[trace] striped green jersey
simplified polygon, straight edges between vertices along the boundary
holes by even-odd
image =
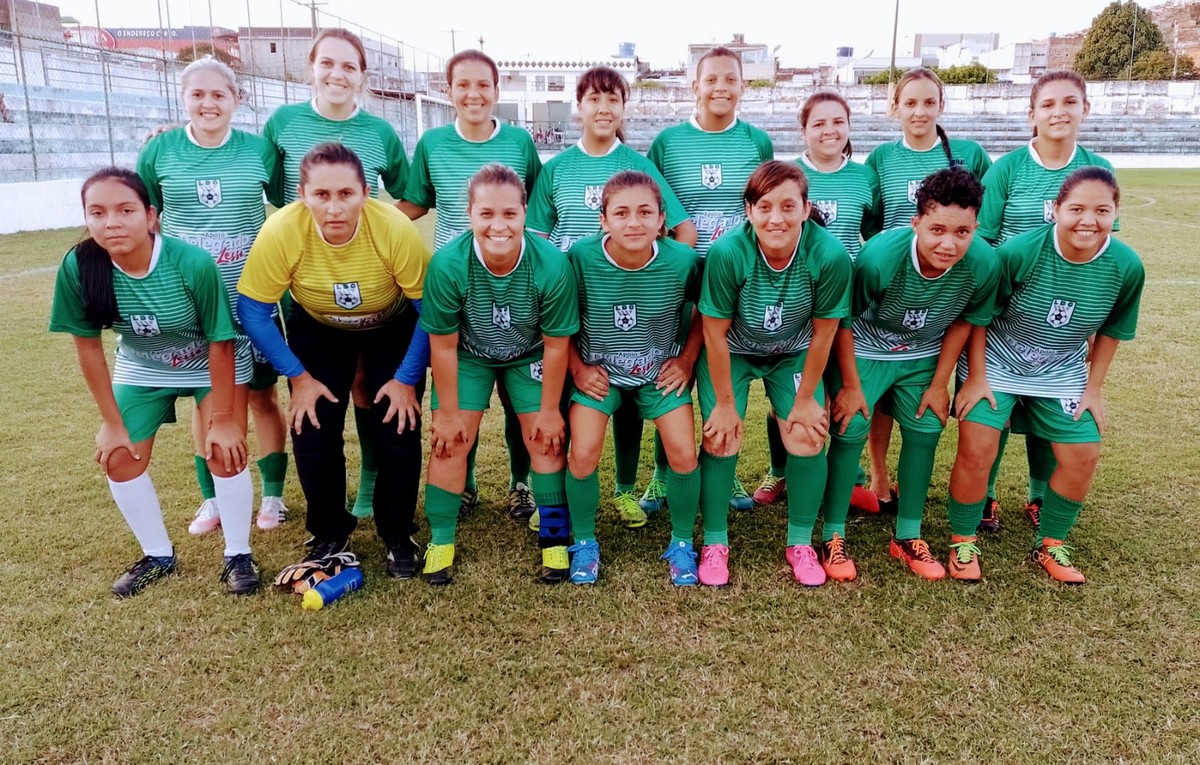
[[[1054,221],[1054,203],[1063,182],[1073,171],[1085,166],[1099,166],[1112,170],[1111,164],[1100,156],[1076,145],[1068,164],[1058,170],[1046,168],[1035,150],[1032,140],[1028,146],[1010,152],[997,160],[983,178],[985,192],[979,216],[979,235],[998,245],[1012,237]]]
[[[893,142],[879,145],[869,155],[865,164],[876,172],[881,192],[882,216],[882,231],[910,225],[911,219],[916,213],[916,192],[925,178],[932,173],[952,165],[962,167],[981,180],[991,165],[990,157],[979,144],[968,140],[950,139],[948,144],[954,161],[948,159],[940,138],[931,149],[923,151],[913,150],[903,138]]]
[[[235,339],[236,332],[228,298],[215,263],[206,251],[171,237],[156,236],[148,274],[133,278],[114,266],[112,275],[119,317],[112,327],[118,336],[113,376],[113,383],[147,387],[201,387],[210,385],[208,363],[209,343]],[[83,290],[75,249],[66,254],[57,275],[50,319],[50,331],[85,337],[100,337],[101,328],[87,320],[83,306]],[[250,357],[239,357],[235,380],[246,383],[250,375]]]
[[[401,141],[390,123],[359,108],[348,118],[343,120],[329,119],[318,112],[313,101],[280,106],[270,115],[261,135],[275,146],[280,155],[282,169],[272,202],[279,207],[298,199],[299,169],[304,156],[316,145],[326,142],[339,142],[353,150],[361,160],[371,196],[377,196],[380,179],[392,198],[399,200],[403,193],[409,170],[408,158]]]
[[[497,277],[485,264],[471,232],[466,232],[438,250],[431,260],[425,282],[420,325],[431,335],[459,334],[459,356],[466,354],[502,365],[541,357],[544,336],[556,337],[573,335],[579,329],[579,312],[575,280],[566,255],[542,238],[526,232],[517,266],[507,274]]]
[[[747,355],[796,354],[806,349],[812,339],[812,319],[842,319],[850,315],[850,293],[853,266],[842,244],[821,226],[811,223],[804,224],[796,251],[786,267],[778,271],[771,267],[760,250],[755,233],[748,220],[713,244],[705,263],[699,308],[703,315],[732,321],[727,337],[730,353]]]
[[[725,131],[707,132],[693,119],[662,130],[653,142],[647,154],[648,158],[659,170],[691,218],[699,234],[696,250],[704,258],[713,242],[726,232],[735,229],[745,218],[744,190],[749,177],[762,162],[773,159],[773,147],[769,136],[763,131],[737,119]]]
[[[879,231],[880,199],[879,182],[874,170],[847,158],[837,170],[828,173],[819,170],[803,155],[795,160],[802,168],[808,180],[808,198],[814,208],[822,214],[827,229],[843,243],[852,259],[856,258],[864,241]]]
[[[852,329],[856,356],[883,361],[926,358],[939,355],[945,331],[959,318],[978,326],[986,326],[992,321],[999,274],[998,265],[993,249],[981,237],[975,236],[963,258],[945,272],[933,278],[925,277],[919,270],[916,237],[912,228],[900,228],[881,234],[866,242],[855,264],[852,294]]]
[[[1073,263],[1062,257],[1053,225],[1046,225],[1012,238],[996,249],[1000,270],[997,313],[987,331],[986,364],[987,379],[994,390],[1020,395],[1061,399],[1064,408],[1075,407],[1087,383],[1087,337],[1099,333],[1122,341],[1134,338],[1145,275],[1143,265],[1133,249],[1110,237],[1097,256],[1085,263]],[[959,376],[966,376],[965,359],[960,361]]]
[[[624,170],[636,170],[650,175],[659,186],[663,196],[667,230],[671,229],[688,219],[688,215],[656,167],[638,152],[617,141],[605,155],[591,156],[583,148],[581,142],[565,150],[548,161],[539,175],[530,198],[526,224],[530,230],[548,235],[549,240],[566,253],[576,241],[600,231],[599,217],[603,187],[612,176]]]
[[[525,129],[496,121],[493,133],[484,141],[469,141],[461,134],[457,122],[426,131],[419,140],[415,150],[412,167],[404,193],[404,200],[427,209],[436,208],[435,248],[440,248],[471,228],[467,212],[467,187],[469,179],[486,164],[497,163],[506,165],[516,172],[525,185],[527,194],[531,193],[541,168],[541,162],[532,139]]]
[[[669,239],[660,239],[654,243],[654,252],[649,262],[635,271],[619,266],[606,252],[607,235],[596,234],[576,242],[568,253],[577,283],[581,325],[575,339],[584,364],[602,366],[614,386],[629,388],[655,383],[664,361],[679,355],[684,304],[698,299],[700,280],[700,258],[692,248]]]

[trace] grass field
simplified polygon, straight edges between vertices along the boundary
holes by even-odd
[[[0,403],[4,465],[0,506],[0,622],[4,627],[0,695],[0,761],[57,763],[260,762],[565,762],[1194,763],[1200,761],[1200,561],[1190,540],[1200,520],[1200,410],[1194,358],[1200,314],[1199,171],[1123,171],[1122,237],[1143,255],[1148,274],[1137,341],[1122,346],[1107,384],[1109,424],[1100,471],[1072,541],[1089,585],[1060,588],[1022,561],[1033,537],[1018,510],[1024,502],[1024,445],[1014,438],[1001,480],[1004,531],[982,541],[986,581],[974,587],[919,581],[886,556],[889,529],[883,519],[852,517],[850,538],[861,580],[805,592],[783,565],[784,508],[774,506],[731,518],[733,583],[723,591],[671,588],[659,555],[670,534],[665,516],[634,532],[620,528],[609,508],[597,528],[606,560],[598,587],[536,585],[537,541],[506,516],[507,473],[498,416],[489,415],[479,463],[484,507],[460,528],[456,582],[444,590],[383,577],[381,545],[368,527],[352,539],[369,581],[365,590],[323,613],[302,612],[295,598],[273,592],[235,600],[219,585],[221,535],[192,539],[185,531],[197,503],[187,428],[173,425],[160,433],[152,472],[181,561],[181,574],[124,603],[108,594],[113,578],[139,553],[89,455],[98,417],[79,374],[69,339],[45,332],[54,267],[78,231],[0,237]],[[253,532],[256,554],[270,575],[297,558],[305,536],[300,490],[291,470],[286,497],[294,518],[274,533]],[[946,483],[956,438],[948,429],[929,500],[925,536],[944,552]],[[739,473],[749,485],[766,469],[762,394],[756,393]],[[642,482],[649,477],[649,449],[644,449]]]

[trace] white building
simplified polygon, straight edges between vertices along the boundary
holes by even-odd
[[[576,89],[580,76],[589,69],[598,66],[607,66],[617,70],[631,86],[638,73],[637,57],[614,57],[609,59],[586,60],[503,59],[496,61],[500,77],[496,114],[507,121],[528,125],[530,129],[560,127],[571,120],[576,97]]]

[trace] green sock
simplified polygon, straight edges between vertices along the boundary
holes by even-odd
[[[595,525],[600,493],[600,486],[597,474],[595,470],[581,478],[577,478],[568,471],[565,476],[565,491],[575,542],[595,541],[596,537]]]
[[[205,458],[199,455],[194,455],[195,469],[197,480],[201,493],[203,499],[208,500],[215,499],[216,495],[213,477],[209,469]]]
[[[655,463],[654,468],[653,479],[666,483],[670,469],[669,464],[660,434],[656,430],[654,436],[654,457]]]
[[[846,524],[850,500],[855,483],[857,472],[861,471],[860,459],[867,439],[844,440],[835,436],[830,443],[827,456],[827,479],[824,491],[823,510],[824,518],[822,539],[829,542],[835,533],[845,539],[846,533]]]
[[[785,477],[788,454],[784,446],[778,420],[769,409],[766,416],[766,428],[770,459],[770,474],[777,478]]]
[[[1057,467],[1057,463],[1051,442],[1031,434],[1026,437],[1027,459],[1029,467],[1029,484],[1028,499],[1031,503],[1036,499],[1044,499],[1047,490],[1050,478]]]
[[[476,474],[476,459],[479,446],[479,440],[477,437],[468,453],[467,462],[467,472],[465,485],[465,489],[476,490],[478,489]]]
[[[986,502],[986,498],[973,503],[960,503],[951,495],[948,500],[948,515],[952,534],[965,537],[975,536],[980,522],[982,521],[983,509]]]
[[[566,485],[565,477],[567,472],[564,468],[552,473],[531,472],[532,488],[536,504],[540,506],[565,506],[567,502]]]
[[[361,460],[359,482],[357,494],[351,511],[356,517],[363,518],[371,517],[373,513],[373,498],[377,467],[376,457],[370,436],[370,409],[365,409],[354,406],[354,413],[357,433],[359,440]]]
[[[703,530],[703,545],[718,544],[728,546],[728,508],[729,489],[736,477],[737,455],[718,457],[701,450],[699,464],[701,483],[700,502]]]
[[[621,405],[614,413],[611,419],[615,470],[616,493],[633,493],[636,487],[643,427],[643,421],[636,407],[625,405]]]
[[[922,519],[934,465],[935,456],[941,433],[929,433],[901,428],[902,441],[898,469],[898,489],[899,493],[895,537],[900,540],[920,538]]]
[[[987,496],[993,498],[997,498],[997,491],[996,486],[1001,466],[1002,459],[1012,430],[1008,426],[1001,430],[997,453],[988,477],[988,483]]]
[[[286,452],[275,452],[264,456],[257,461],[262,483],[262,497],[282,497],[288,461],[288,456]]]
[[[799,456],[788,453],[786,466],[788,517],[787,546],[812,544],[813,531],[827,483],[828,467],[826,452],[823,448],[819,454],[808,456]]]
[[[1079,501],[1074,501],[1064,497],[1048,487],[1040,515],[1040,524],[1035,544],[1041,545],[1043,539],[1047,538],[1064,541],[1075,524],[1083,503]]]
[[[510,472],[510,490],[516,488],[516,484],[525,482],[529,479],[531,471],[530,457],[523,439],[523,434],[518,417],[506,409],[505,414],[505,439],[509,456]]]
[[[868,486],[868,477],[860,462],[857,471],[855,481],[856,486]]]
[[[699,509],[699,501],[701,490],[701,473],[699,467],[688,473],[679,473],[670,469],[666,483],[667,487],[666,491],[670,513],[672,533],[671,540],[672,544],[682,541],[692,545],[695,522]]]
[[[458,519],[458,511],[461,495],[430,484],[427,484],[425,494],[425,512],[431,531],[431,542],[436,545],[453,544],[455,540],[455,532]]]

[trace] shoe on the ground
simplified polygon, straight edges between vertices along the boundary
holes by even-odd
[[[1069,559],[1070,548],[1060,542],[1054,540],[1044,539],[1042,544],[1034,548],[1031,553],[1031,560],[1042,568],[1055,580],[1063,584],[1078,585],[1086,583],[1086,577],[1073,566]]]
[[[877,514],[881,512],[881,506],[879,498],[874,492],[867,488],[856,484],[853,488],[850,500],[850,507],[856,511],[872,514]]]
[[[818,587],[824,584],[827,578],[825,571],[818,561],[817,553],[812,545],[794,545],[786,548],[785,559],[792,569],[794,577],[799,583],[807,587]]]
[[[477,489],[467,488],[462,491],[458,513],[458,517],[459,521],[467,519],[478,507],[479,503],[479,494]]]
[[[667,503],[666,496],[666,486],[665,482],[657,478],[652,478],[638,503],[642,510],[647,513],[654,513],[666,508]]]
[[[697,555],[691,543],[680,541],[669,546],[660,558],[668,562],[671,583],[676,586],[695,586],[699,580],[699,574],[697,564]]]
[[[115,596],[123,598],[135,596],[148,585],[176,571],[176,556],[145,556],[128,567],[113,584],[112,591]]]
[[[570,546],[567,550],[570,555],[569,580],[575,584],[591,584],[597,582],[599,565],[599,547],[596,541],[583,541]]]
[[[558,584],[568,580],[570,573],[570,563],[567,545],[557,545],[542,549],[542,564],[538,580],[546,584]]]
[[[974,537],[952,537],[948,559],[948,571],[951,578],[962,582],[975,583],[979,582],[982,577],[979,559],[980,551]]]
[[[925,579],[932,580],[939,580],[945,577],[946,572],[944,567],[932,556],[928,545],[924,540],[916,539],[897,540],[893,537],[889,546],[889,554],[905,563],[912,572]]]
[[[647,514],[641,507],[633,492],[618,492],[613,499],[621,521],[625,527],[630,529],[639,528],[647,524]]]
[[[403,537],[400,541],[388,548],[385,572],[388,577],[399,579],[411,579],[416,576],[420,563],[420,549],[416,542],[410,537]]]
[[[519,482],[509,490],[509,514],[511,518],[518,520],[527,520],[537,509],[531,488],[525,482]]]
[[[752,509],[754,505],[754,500],[748,493],[738,478],[735,477],[729,501],[729,506],[731,510],[740,511],[748,511]]]
[[[857,577],[856,565],[848,553],[846,541],[839,534],[835,533],[832,539],[823,543],[820,549],[821,564],[828,579],[841,582],[852,581]]]
[[[540,514],[536,507],[534,511],[529,517],[527,525],[530,530],[537,533],[540,529]]]
[[[228,593],[234,595],[249,595],[258,591],[261,586],[261,569],[250,553],[227,557],[221,574],[220,581],[226,584]]]
[[[220,526],[220,518],[217,504],[215,499],[205,499],[198,508],[193,519],[188,526],[188,532],[193,535],[202,535],[212,532]]]
[[[895,516],[898,512],[898,495],[893,493],[886,499],[881,498],[876,495],[878,509],[879,515],[888,515]]]
[[[312,537],[305,544],[309,549],[301,561],[313,561],[322,559],[345,551],[348,546],[348,540],[340,540]]]
[[[999,501],[995,498],[990,496],[986,498],[982,514],[982,518],[977,528],[977,532],[994,533],[1000,530],[1000,522],[999,515],[1001,507]]]
[[[454,543],[441,545],[430,543],[427,548],[425,555],[425,562],[422,574],[425,581],[431,585],[438,586],[449,585],[452,580],[452,568],[454,560],[455,548]]]
[[[774,504],[782,500],[786,492],[786,479],[768,472],[763,478],[752,496],[754,502],[761,505],[769,505]]]
[[[728,565],[729,547],[721,544],[702,545],[698,570],[698,578],[701,584],[708,586],[721,587],[726,586],[729,581],[729,570]]]
[[[1037,498],[1030,501],[1025,505],[1024,512],[1031,525],[1036,529],[1040,527],[1040,513],[1043,502],[1042,498]]]
[[[274,529],[286,521],[288,510],[281,497],[263,497],[256,521],[258,528],[264,531]]]

